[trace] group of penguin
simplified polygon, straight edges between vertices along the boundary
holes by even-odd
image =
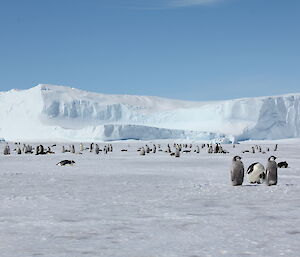
[[[265,180],[266,185],[270,186],[278,184],[277,183],[277,179],[278,179],[276,157],[272,156],[268,158],[268,162],[267,163],[266,168],[260,163],[258,162],[251,164],[248,168],[246,172],[248,177],[249,182],[252,184],[259,184],[264,182]],[[232,161],[232,165],[230,170],[231,176],[231,181],[233,186],[239,186],[243,184],[244,178],[244,165],[242,161],[240,156],[235,156]]]
[[[94,152],[93,151],[97,154],[99,154],[102,150],[106,155],[109,152],[113,152],[113,148],[112,144],[105,145],[103,149],[100,148],[98,144],[92,143],[91,142],[90,147],[83,147],[85,146],[81,143],[80,142],[79,149],[81,151],[77,152],[76,153],[75,148],[74,144],[71,145],[69,149],[67,149],[63,144],[62,149],[62,153],[66,153],[67,152],[81,154],[84,152],[82,151],[89,150],[90,152]]]
[[[179,157],[181,156],[181,153],[190,153],[192,152],[200,154],[200,146],[196,145],[195,149],[193,149],[193,144],[184,144],[186,143],[180,144],[174,143],[173,145],[169,144],[167,144],[167,149],[165,150],[162,149],[160,144],[159,143],[156,147],[155,143],[151,149],[146,143],[146,145],[141,147],[136,150],[141,153],[140,154],[140,155],[144,155],[147,153],[151,153],[149,152],[155,153],[158,151],[162,152],[163,151],[170,154],[170,156]],[[230,153],[222,147],[220,143],[216,143],[215,145],[211,144],[202,144],[201,147],[202,149],[206,147],[207,147],[207,152],[211,154],[212,153]],[[124,151],[126,150],[121,150]]]
[[[43,145],[39,145],[34,148],[33,146],[24,144],[23,145],[22,147],[20,143],[15,143],[16,147],[16,148],[12,150],[14,151],[19,155],[23,153],[26,154],[33,154],[35,149],[35,155],[51,154],[55,154],[54,153],[49,146],[46,150]],[[4,146],[3,154],[6,155],[10,155],[11,153],[10,147],[7,143],[5,147]],[[57,145],[55,145],[50,146],[53,147]]]

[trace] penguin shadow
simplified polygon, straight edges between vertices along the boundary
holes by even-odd
[[[286,184],[283,186],[295,186],[295,184]],[[278,186],[280,186],[279,184]]]
[[[243,187],[253,187],[264,186],[268,186],[264,183],[260,183],[262,184],[252,184],[240,185]],[[278,185],[274,185],[271,187],[278,186],[276,187],[289,186],[295,186],[295,184],[284,184],[280,185],[276,184]]]

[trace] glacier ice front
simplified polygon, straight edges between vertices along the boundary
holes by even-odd
[[[100,140],[111,140],[134,139],[146,140],[159,139],[215,139],[222,138],[243,140],[248,139],[274,139],[300,137],[300,94],[239,99],[225,101],[205,102],[198,102],[175,100],[157,97],[128,95],[110,95],[94,93],[67,87],[50,85],[39,85],[27,90],[12,90],[0,93],[0,136],[10,141],[59,140],[87,141]]]

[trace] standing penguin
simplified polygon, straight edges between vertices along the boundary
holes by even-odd
[[[94,143],[91,143],[90,146],[90,152],[94,151],[93,150]]]
[[[7,144],[4,149],[3,153],[5,154],[3,155],[10,155],[10,148],[8,144]]]
[[[22,152],[20,147],[18,146],[17,145],[17,150],[16,151],[19,156]]]
[[[175,157],[180,157],[180,152],[179,148],[176,148],[175,155]]]
[[[95,153],[98,154],[99,154],[100,150],[99,146],[97,145],[99,144],[95,144]]]
[[[231,172],[231,181],[233,186],[237,186],[242,185],[244,177],[244,166],[240,156],[235,156],[232,161]]]
[[[253,184],[256,183],[260,184],[262,179],[263,181],[265,178],[265,169],[263,165],[261,163],[257,162],[250,165],[247,170],[248,178],[249,182]]]
[[[278,178],[277,171],[277,164],[275,160],[277,158],[274,156],[272,156],[268,158],[268,161],[266,171],[266,184],[269,186],[278,184],[277,183],[277,176]]]
[[[140,155],[144,156],[145,154],[145,150],[143,146],[140,151]]]
[[[84,147],[82,143],[80,143],[80,151],[81,153],[84,149]]]
[[[73,145],[71,145],[71,153],[75,153],[75,146]]]

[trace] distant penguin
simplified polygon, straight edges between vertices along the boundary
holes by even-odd
[[[276,144],[274,150],[275,151],[279,150],[278,149],[278,144]]]
[[[277,168],[276,157],[274,156],[272,156],[268,158],[268,161],[266,171],[266,184],[269,186],[276,185],[277,183],[277,176],[278,178],[277,172]]]
[[[71,160],[63,160],[61,161],[55,165],[62,166],[73,166],[75,163],[75,161]]]
[[[167,148],[168,146],[168,150],[165,152],[171,153],[172,152],[170,146],[168,144]]]
[[[175,157],[180,157],[180,151],[177,147],[176,149],[175,153]]]
[[[219,152],[219,145],[217,143],[214,148],[214,151],[212,152],[217,153]]]
[[[156,153],[156,145],[154,143],[153,148],[153,153]]]
[[[99,146],[97,145],[99,144],[95,144],[95,153],[98,154],[99,154],[100,150]]]
[[[150,149],[148,145],[144,146],[146,147],[146,153],[150,153]]]
[[[20,147],[18,146],[16,151],[19,156],[22,152]]]
[[[105,144],[103,151],[106,155],[108,152],[107,146]]]
[[[232,161],[231,172],[231,181],[233,186],[237,186],[242,185],[244,178],[244,166],[240,156],[235,156]]]
[[[80,143],[80,150],[81,152],[84,151],[84,147],[82,143]]]
[[[36,146],[35,151],[35,155],[39,155],[39,146]]]
[[[260,184],[265,178],[265,169],[263,165],[261,163],[257,162],[250,165],[247,170],[248,179],[250,183],[256,183]]]
[[[143,146],[140,151],[140,155],[144,156],[145,154],[145,150]]]
[[[10,148],[8,144],[7,144],[4,149],[3,154],[6,155],[10,155]]]
[[[75,146],[73,144],[71,147],[71,153],[73,153],[74,155],[75,151]]]
[[[42,145],[40,145],[39,148],[39,154],[45,154],[44,150],[44,146]]]
[[[288,163],[285,161],[281,162],[280,162],[277,164],[278,168],[287,168],[288,167]]]
[[[44,153],[49,154],[53,154],[56,153],[52,151],[50,147],[47,147],[47,151]]]

